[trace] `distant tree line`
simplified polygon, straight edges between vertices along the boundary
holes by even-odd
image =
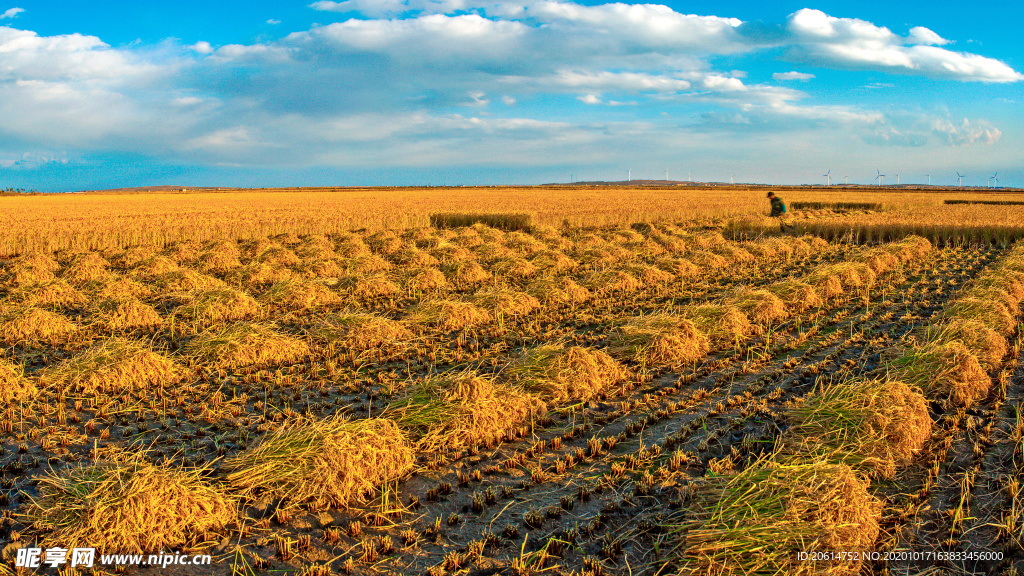
[[[32,195],[42,194],[35,190],[27,190],[23,188],[19,188],[7,187],[9,188],[0,189],[0,196]]]

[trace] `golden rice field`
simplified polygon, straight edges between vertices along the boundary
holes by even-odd
[[[34,573],[17,565],[18,549],[92,546],[109,554],[211,554],[211,566],[63,568],[62,574],[327,574],[690,575],[1018,574],[1024,567],[1024,370],[1021,327],[1024,263],[1014,206],[943,204],[944,198],[996,198],[992,194],[778,191],[788,202],[867,203],[870,207],[819,205],[791,212],[785,233],[769,218],[761,190],[608,189],[360,190],[0,198],[6,225],[0,283],[0,575]],[[431,215],[490,213],[487,224],[445,217]]]

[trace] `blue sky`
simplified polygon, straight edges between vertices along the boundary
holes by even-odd
[[[0,185],[56,191],[159,184],[254,186],[309,185],[526,184],[575,180],[661,178],[770,183],[820,183],[829,169],[834,182],[871,182],[880,170],[886,181],[956,183],[956,171],[967,175],[963,184],[984,185],[995,171],[1002,186],[1024,186],[1024,53],[1019,34],[1024,8],[1017,2],[695,2],[640,4],[538,0],[360,0],[287,2],[19,2],[0,6]]]

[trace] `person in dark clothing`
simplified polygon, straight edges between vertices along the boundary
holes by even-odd
[[[774,192],[768,192],[767,196],[771,203],[771,210],[770,217],[780,218],[780,224],[783,231],[790,227],[783,218],[787,213],[787,207],[783,200],[775,195]]]

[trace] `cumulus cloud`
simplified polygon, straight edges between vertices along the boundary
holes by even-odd
[[[723,56],[782,47],[806,62],[840,68],[860,67],[964,80],[996,81],[1000,65],[1005,79],[1017,73],[1005,65],[979,55],[949,52],[938,34],[917,26],[904,38],[866,21],[836,18],[807,9],[792,15],[784,28],[752,38],[749,28],[736,18],[682,14],[662,5],[598,4],[530,0],[468,4],[469,0],[346,0],[315,2],[311,8],[340,15],[337,21],[261,42],[215,46],[208,43],[112,47],[97,37],[79,34],[41,36],[31,31],[0,26],[0,140],[23,150],[47,148],[55,140],[89,152],[128,151],[186,162],[238,165],[284,165],[427,162],[431,159],[486,161],[512,148],[540,155],[533,162],[555,161],[554,151],[582,143],[609,147],[612,135],[636,144],[653,132],[665,140],[675,136],[673,120],[642,121],[663,113],[739,131],[840,130],[874,143],[929,143],[956,146],[997,143],[1002,133],[991,123],[935,116],[908,121],[849,102],[840,93],[821,97],[774,83],[754,84],[743,70],[715,69]],[[576,110],[583,117],[634,117],[630,122],[561,123]],[[774,81],[809,80],[814,74],[794,71],[773,74]],[[608,106],[635,106],[614,116]]]
[[[16,7],[5,10],[0,16],[0,20],[5,19],[11,19],[15,18],[19,14],[24,12],[25,10],[19,7]]]
[[[977,143],[988,145],[996,144],[1000,139],[1002,134],[999,129],[985,122],[973,123],[965,117],[958,125],[947,119],[932,119],[932,132],[950,144],[957,146],[965,146]]]
[[[995,83],[1015,82],[1024,79],[1023,75],[1001,61],[974,54],[952,51],[934,46],[947,42],[929,29],[918,27],[913,28],[908,38],[900,37],[888,29],[860,19],[832,17],[818,10],[804,8],[789,16],[788,27],[793,36],[791,57],[824,66],[875,69],[968,81]]]
[[[775,73],[772,75],[773,79],[781,81],[795,80],[806,81],[815,78],[814,74],[798,72],[794,71],[782,73]]]

